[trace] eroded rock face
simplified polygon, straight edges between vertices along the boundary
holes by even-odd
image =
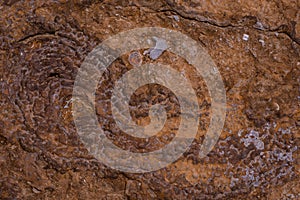
[[[229,1],[169,1],[134,1],[128,2],[108,1],[12,1],[8,0],[1,3],[0,32],[0,102],[0,199],[219,199],[251,199],[255,198],[270,199],[298,199],[300,191],[299,171],[300,71],[300,1],[240,1],[236,3]],[[160,103],[167,109],[168,123],[160,135],[149,140],[142,140],[128,136],[120,131],[114,122],[110,108],[111,91],[115,82],[127,71],[135,67],[132,63],[160,63],[169,64],[188,78],[196,92],[201,112],[198,134],[191,147],[179,160],[165,168],[155,172],[140,174],[123,173],[106,167],[91,156],[78,137],[71,113],[72,101],[72,90],[77,71],[87,54],[102,41],[111,35],[130,29],[144,26],[157,26],[179,31],[198,41],[209,53],[218,67],[225,84],[227,99],[227,114],[225,126],[217,144],[206,158],[200,160],[198,153],[208,127],[211,111],[211,101],[204,80],[199,76],[195,76],[195,69],[180,57],[165,50],[155,61],[148,55],[143,55],[144,49],[135,51],[138,58],[128,59],[132,52],[128,52],[113,63],[100,81],[96,96],[96,110],[100,125],[107,131],[105,133],[118,147],[136,152],[152,151],[162,147],[173,139],[178,127],[178,101],[172,92],[166,88],[158,85],[144,86],[137,90],[130,102],[130,111],[133,119],[137,124],[146,125],[149,121],[148,113],[150,105]]]

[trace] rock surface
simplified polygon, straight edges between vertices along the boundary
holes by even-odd
[[[0,5],[0,109],[0,199],[300,199],[300,158],[299,154],[300,132],[300,2],[296,0],[265,1],[261,0],[247,1],[194,1],[169,0],[165,1],[114,1],[80,0],[68,1],[62,0],[34,1],[4,0]],[[227,116],[225,126],[217,144],[207,157],[203,159],[198,158],[199,150],[209,123],[211,101],[204,81],[186,61],[166,50],[155,60],[143,54],[144,50],[135,53],[138,57],[128,62],[129,52],[113,63],[100,81],[96,96],[96,109],[99,123],[106,131],[106,136],[121,148],[137,152],[150,151],[161,148],[173,139],[178,122],[178,103],[173,93],[160,85],[151,85],[142,87],[133,95],[130,103],[132,116],[137,124],[146,125],[149,121],[148,113],[150,104],[161,103],[166,107],[169,122],[160,135],[145,141],[130,137],[119,130],[113,120],[109,102],[114,82],[133,67],[132,63],[140,63],[159,62],[167,64],[182,72],[191,82],[197,94],[201,111],[201,120],[197,137],[190,148],[178,161],[158,171],[142,174],[123,173],[106,167],[90,155],[78,138],[71,111],[72,103],[72,87],[79,67],[88,53],[102,41],[111,35],[133,28],[155,26],[177,30],[199,42],[209,53],[218,67],[224,82],[227,94]]]

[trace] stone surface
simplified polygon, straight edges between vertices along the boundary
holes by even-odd
[[[156,1],[113,1],[81,0],[67,1],[63,0],[33,1],[4,0],[0,5],[0,110],[0,199],[300,199],[300,185],[299,147],[300,139],[300,1],[294,0],[264,1],[260,0],[248,1],[182,1],[178,0]],[[170,65],[184,74],[191,82],[196,92],[201,110],[201,117],[198,134],[190,149],[178,161],[159,171],[143,174],[129,174],[110,169],[93,158],[79,140],[72,118],[72,88],[78,68],[87,54],[98,44],[111,35],[129,29],[147,26],[157,26],[177,30],[189,36],[206,48],[216,64],[223,78],[227,94],[227,116],[225,125],[218,143],[206,158],[199,160],[198,153],[209,123],[210,109],[210,99],[205,83],[201,77],[195,75],[195,69],[181,58],[165,50],[155,61],[143,53],[145,49],[139,50],[138,63],[154,63],[158,62]],[[133,95],[130,103],[133,120],[142,125],[149,123],[149,105],[161,102],[166,109],[168,118],[166,126],[157,137],[153,137],[147,141],[130,137],[119,130],[112,118],[109,101],[114,82],[134,66],[128,60],[131,51],[113,63],[100,81],[96,96],[96,110],[100,125],[106,130],[106,135],[119,147],[137,152],[151,151],[161,148],[173,138],[178,127],[178,111],[179,107],[176,97],[168,89],[158,85],[143,86]]]

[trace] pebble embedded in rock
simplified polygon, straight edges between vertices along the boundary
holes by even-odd
[[[128,58],[129,63],[135,67],[137,67],[141,65],[142,63],[142,55],[139,53],[141,52],[135,51],[131,53]]]

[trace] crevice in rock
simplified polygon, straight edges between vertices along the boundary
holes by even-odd
[[[57,37],[57,35],[55,31],[49,31],[51,32],[41,33],[31,34],[24,37],[17,41],[17,42],[22,43],[20,42],[25,42],[25,43],[31,40],[38,38],[44,38],[53,37]]]
[[[188,13],[184,12],[181,8],[178,8],[169,1],[167,1],[169,8],[164,8],[156,11],[161,12],[171,12],[175,13],[181,17],[188,20],[196,21],[204,23],[220,28],[242,28],[245,26],[241,25],[237,25],[227,22],[219,22],[215,20],[210,19],[204,16],[197,13],[192,12]],[[287,26],[289,25],[284,24],[272,29],[273,28],[267,28],[261,29],[257,27],[250,26],[249,28],[259,30],[265,32],[275,32],[284,34],[289,37],[292,41],[300,45],[300,38],[296,38],[295,35],[295,22],[291,22],[291,27]],[[254,19],[255,17],[257,22],[258,21],[257,19],[254,15]],[[288,30],[288,29],[292,29],[293,30]]]

